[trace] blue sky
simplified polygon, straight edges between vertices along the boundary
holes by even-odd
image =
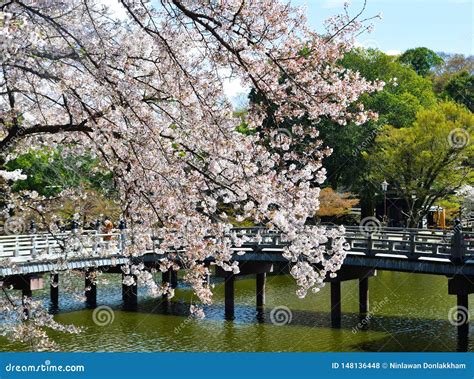
[[[459,53],[470,55],[474,54],[473,36],[474,32],[473,20],[474,16],[474,0],[367,0],[367,5],[364,15],[368,17],[382,13],[382,20],[375,20],[375,29],[372,33],[361,35],[357,40],[363,45],[370,47],[376,47],[384,51],[393,53],[415,47],[424,46],[438,52]],[[292,5],[306,5],[309,24],[317,31],[323,31],[322,25],[324,20],[333,15],[343,12],[344,0],[292,0]],[[352,0],[349,10],[351,14],[356,14],[363,4],[363,0]]]

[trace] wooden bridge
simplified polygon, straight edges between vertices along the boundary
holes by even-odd
[[[331,288],[331,319],[333,327],[339,327],[341,322],[341,281],[359,280],[359,306],[361,318],[369,313],[369,278],[376,275],[377,270],[385,270],[442,275],[448,278],[448,293],[457,296],[458,312],[466,312],[468,308],[468,295],[474,292],[474,233],[457,230],[440,230],[385,228],[367,232],[362,227],[346,227],[345,238],[350,247],[343,265],[336,278],[327,278]],[[93,308],[96,304],[96,285],[91,274],[96,270],[105,270],[111,273],[122,273],[121,267],[129,263],[144,263],[146,267],[152,267],[164,256],[159,253],[159,240],[155,239],[149,250],[139,257],[130,258],[122,254],[124,246],[128,242],[126,230],[122,228],[105,235],[95,231],[76,231],[52,235],[44,233],[25,235],[0,236],[0,259],[5,261],[0,266],[0,280],[6,285],[22,291],[24,296],[32,296],[32,291],[43,288],[43,274],[52,274],[51,303],[56,307],[58,303],[58,272],[68,269],[85,271],[86,303]],[[264,228],[234,228],[234,233],[251,237],[251,241],[235,249],[247,253],[234,255],[234,260],[239,261],[240,273],[236,275],[216,267],[216,276],[225,277],[225,313],[227,318],[234,318],[234,282],[239,275],[256,275],[256,309],[262,312],[265,302],[265,288],[266,274],[274,271],[288,272],[289,263],[281,254],[287,244],[283,235]],[[137,284],[130,286],[122,285],[124,304],[126,308],[134,308],[137,303]],[[177,271],[162,272],[162,280],[173,287],[177,285]],[[467,339],[469,332],[468,317],[459,317],[466,320],[457,327],[461,339]]]

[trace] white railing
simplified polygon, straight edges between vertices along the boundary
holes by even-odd
[[[78,258],[86,256],[107,256],[120,254],[122,250],[122,233],[113,231],[107,234],[99,233],[95,231],[83,231],[77,234],[70,232],[59,233],[54,235],[49,233],[41,233],[26,235],[8,235],[0,236],[0,259],[9,259],[15,262],[20,262],[37,260],[54,259],[67,256],[70,258]]]
[[[0,259],[8,259],[14,262],[39,262],[61,258],[74,259],[118,256],[123,253],[124,244],[132,242],[125,239],[126,231],[114,230],[107,234],[92,230],[85,230],[76,232],[66,232],[53,235],[49,233],[40,233],[28,235],[10,235],[0,236]],[[451,252],[451,243],[452,232],[440,230],[408,229],[402,229],[388,228],[369,233],[358,227],[346,227],[346,233],[345,237],[349,244],[351,252],[371,256],[379,254],[390,254],[413,259],[417,259],[423,256],[449,256]],[[286,244],[284,236],[280,233],[260,227],[251,228],[235,228],[232,232],[241,236],[258,237],[242,245],[243,250],[254,250],[258,246],[261,251],[280,251]],[[464,255],[470,257],[474,257],[474,233],[464,233]],[[157,238],[145,253],[155,253],[160,242]]]

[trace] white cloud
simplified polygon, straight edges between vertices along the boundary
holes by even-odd
[[[98,3],[102,4],[108,7],[109,10],[113,16],[120,20],[123,20],[127,18],[127,12],[123,6],[124,5],[120,4],[119,0],[99,0]]]
[[[390,56],[394,56],[399,55],[402,53],[400,50],[392,49],[390,50],[385,51],[385,55],[386,54]]]
[[[229,97],[233,97],[243,93],[248,93],[249,90],[248,87],[243,86],[240,80],[236,78],[231,78],[233,79],[225,79],[223,82],[223,87],[225,94]]]
[[[365,39],[363,40],[356,40],[354,45],[357,47],[361,47],[367,49],[379,49],[380,51],[380,47],[376,39]]]

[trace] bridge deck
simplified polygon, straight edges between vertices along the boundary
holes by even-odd
[[[361,266],[379,269],[447,275],[463,274],[474,277],[474,233],[463,233],[461,251],[462,259],[456,264],[452,262],[453,251],[452,232],[436,230],[396,229],[386,229],[373,233],[367,233],[357,227],[346,227],[346,240],[350,247],[344,265]],[[56,235],[43,234],[0,236],[0,258],[6,262],[0,265],[0,276],[4,277],[17,274],[41,273],[68,269],[79,269],[123,265],[130,260],[121,252],[125,242],[125,234],[115,231],[110,234],[101,234],[94,231],[82,231],[80,237],[70,232]],[[236,253],[234,257],[235,261],[276,262],[288,262],[281,254],[286,244],[284,236],[276,232],[261,228],[235,228],[233,232],[255,238],[255,240],[235,249]],[[160,242],[156,240],[142,256],[133,260],[148,262],[161,260],[164,256],[156,254]],[[236,254],[245,251],[244,255]]]

